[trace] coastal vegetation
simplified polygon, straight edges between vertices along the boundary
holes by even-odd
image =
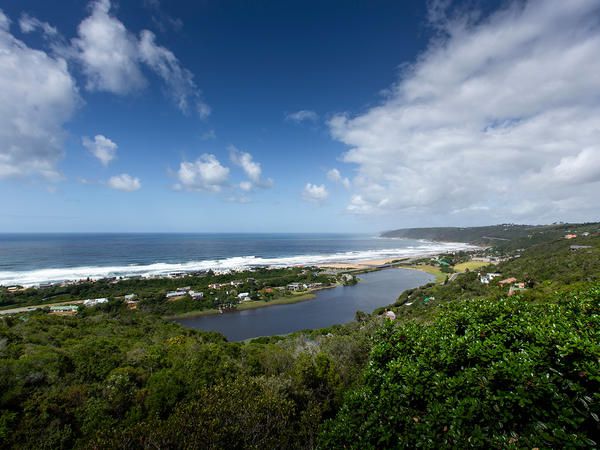
[[[158,307],[144,291],[141,280],[126,281],[132,285],[107,285],[116,290],[108,302],[79,310],[75,316],[50,315],[45,309],[0,318],[0,448],[51,448],[479,448],[595,448],[600,442],[600,237],[597,230],[579,231],[574,239],[548,234],[548,239],[517,247],[500,260],[459,273],[464,256],[447,261],[451,278],[406,291],[385,311],[395,313],[395,321],[385,317],[383,307],[372,314],[357,313],[355,322],[280,336],[264,337],[241,343],[229,342],[219,334],[187,329],[161,318],[171,306]],[[129,309],[121,296],[135,288],[142,299],[137,309]],[[180,287],[181,280],[151,280],[149,292],[162,282],[161,292]],[[305,269],[281,270],[282,284],[295,282]],[[248,276],[274,284],[267,272]],[[186,284],[200,290],[205,276]],[[166,301],[162,304],[175,305],[189,300]],[[240,275],[232,275],[221,282],[236,280]]]

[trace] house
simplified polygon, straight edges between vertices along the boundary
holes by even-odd
[[[242,286],[244,283],[243,281],[239,280],[234,280],[230,282],[230,285],[236,287]]]
[[[74,315],[76,314],[78,310],[78,306],[76,305],[55,305],[57,306],[52,306],[51,305],[49,314],[58,315]]]
[[[506,279],[505,279],[498,282],[498,283],[500,286],[504,286],[508,284],[511,284],[517,282],[517,279],[513,277],[511,277]]]
[[[488,273],[479,276],[480,283],[485,284],[489,284],[493,279],[498,277],[502,275],[499,273]]]
[[[187,294],[185,293],[187,292],[178,290],[176,291],[168,291],[166,294],[166,298],[170,298],[181,297]]]
[[[581,236],[587,237],[591,234],[589,232],[585,232],[581,234],[583,235]]]
[[[188,293],[189,296],[194,300],[198,300],[203,298],[204,296],[203,292],[199,292],[192,290],[191,289]]]
[[[567,234],[563,237],[565,237],[565,239],[573,239],[577,237],[577,235],[575,234]]]
[[[134,300],[129,300],[125,301],[125,302],[128,309],[133,310],[137,309],[138,301]]]
[[[127,301],[131,301],[135,299],[138,296],[135,294],[128,294],[124,296],[124,299],[127,303]]]
[[[384,313],[384,317],[392,321],[396,319],[396,316],[394,312],[392,311],[387,311]]]
[[[575,251],[585,249],[591,249],[592,247],[593,246],[585,245],[571,245],[570,248],[571,251]]]
[[[177,291],[184,292],[190,291],[191,290],[191,286],[185,286],[187,287],[183,287],[177,288]]]
[[[508,296],[512,296],[522,291],[526,290],[525,283],[523,282],[519,282],[521,283],[515,283],[511,285],[509,289]]]
[[[248,292],[245,292],[238,294],[237,297],[240,301],[245,301],[250,300],[250,295]]]
[[[88,299],[83,302],[83,305],[87,307],[91,307],[96,306],[100,304],[108,303],[108,298],[99,298],[95,299]]]
[[[219,289],[223,286],[221,284],[217,283],[213,283],[208,285],[208,287],[211,289]]]
[[[291,283],[287,285],[287,289],[291,291],[298,291],[306,289],[306,285],[299,283],[295,282],[297,283]]]

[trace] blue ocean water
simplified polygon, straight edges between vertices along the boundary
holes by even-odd
[[[397,239],[385,239],[367,235],[340,234],[156,234],[0,234],[0,285],[21,284],[25,285],[85,278],[99,278],[109,276],[154,275],[211,269],[238,269],[254,266],[278,266],[410,256],[469,247],[464,244],[454,243],[436,243],[424,241]]]

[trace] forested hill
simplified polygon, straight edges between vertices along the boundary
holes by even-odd
[[[504,224],[476,227],[441,227],[419,228],[409,228],[386,231],[381,234],[382,237],[395,238],[424,239],[436,241],[459,242],[466,242],[475,244],[496,246],[508,241],[514,244],[524,244],[524,246],[559,238],[568,233],[595,233],[600,231],[600,223],[593,223],[573,224],[565,223],[546,225],[530,225]]]

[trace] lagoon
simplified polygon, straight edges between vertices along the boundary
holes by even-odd
[[[356,311],[370,312],[379,307],[393,303],[402,291],[422,285],[435,280],[432,275],[416,270],[393,268],[359,275],[360,281],[356,286],[344,286],[318,291],[314,299],[292,304],[280,305],[221,314],[181,319],[175,321],[186,327],[208,331],[216,331],[222,333],[231,341],[239,341],[255,337],[286,334],[305,329],[321,328],[354,320]]]

